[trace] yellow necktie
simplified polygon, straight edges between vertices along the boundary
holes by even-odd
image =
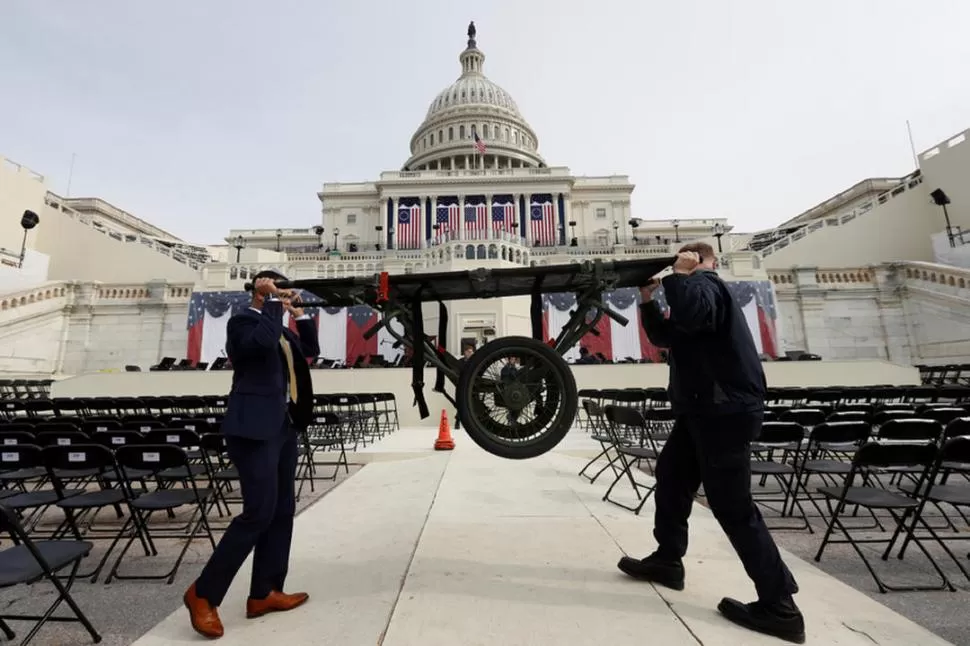
[[[291,347],[285,337],[281,334],[280,341],[288,366],[289,376],[289,384],[290,398],[293,403],[297,403],[297,388],[294,364],[294,360]]]

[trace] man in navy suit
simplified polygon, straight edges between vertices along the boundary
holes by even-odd
[[[307,428],[313,416],[313,391],[307,359],[320,355],[316,326],[302,310],[293,293],[278,289],[274,281],[285,277],[275,271],[262,271],[254,277],[252,306],[228,320],[226,349],[233,368],[232,386],[222,427],[230,459],[238,470],[243,501],[242,513],[234,518],[201,574],[183,595],[193,628],[209,639],[223,636],[223,627],[217,610],[240,567],[252,551],[253,563],[247,614],[250,619],[271,612],[291,610],[309,599],[306,593],[287,594],[283,591],[288,565],[295,509],[295,475],[297,463],[297,430]],[[285,310],[296,320],[298,336],[282,325]]]

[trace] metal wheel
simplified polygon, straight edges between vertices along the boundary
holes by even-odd
[[[463,367],[456,389],[456,401],[462,426],[473,441],[485,450],[497,456],[513,459],[527,459],[543,454],[555,447],[569,431],[575,419],[578,405],[577,387],[571,369],[557,352],[546,344],[528,337],[503,337],[489,343],[476,351]]]

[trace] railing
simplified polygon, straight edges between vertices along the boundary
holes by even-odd
[[[93,305],[102,301],[112,303],[123,300],[130,301],[156,301],[179,302],[188,300],[194,288],[194,283],[179,283],[155,282],[125,284],[115,283],[62,281],[52,281],[34,287],[16,290],[0,295],[0,311],[5,312],[30,305],[56,299],[73,297],[80,298]]]
[[[970,289],[970,269],[924,262],[910,261],[874,266],[850,268],[817,268],[813,269],[814,280],[819,288],[828,290],[839,289],[871,289],[878,281],[877,271],[882,269],[890,273],[896,283],[933,291],[964,296],[959,291]],[[778,289],[794,288],[799,284],[797,271],[793,270],[769,271],[769,278]]]
[[[858,207],[844,214],[824,218],[807,224],[787,236],[760,250],[761,256],[766,257],[787,247],[791,244],[823,228],[844,225],[858,217],[865,215],[902,194],[919,186],[923,181],[922,175],[915,173],[904,179],[899,185]]]
[[[73,293],[73,285],[65,281],[53,281],[29,288],[20,289],[9,292],[0,296],[0,312],[6,312],[38,303],[64,298]]]
[[[381,181],[410,180],[426,180],[456,178],[489,177],[516,178],[545,177],[558,177],[567,178],[571,176],[568,168],[562,167],[547,168],[477,169],[439,170],[405,171],[387,171],[381,173]],[[330,190],[325,184],[324,191]]]

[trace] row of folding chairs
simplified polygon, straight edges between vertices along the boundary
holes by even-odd
[[[886,410],[910,410],[916,414],[927,407],[942,408],[961,408],[970,404],[970,388],[962,387],[854,387],[850,388],[769,388],[766,404],[768,419],[776,419],[786,411],[796,409],[818,409],[827,415],[839,411],[868,411],[873,414]],[[662,388],[627,388],[623,389],[585,389],[579,392],[580,401],[591,400],[601,407],[609,405],[626,405],[647,411],[669,407],[666,390]],[[576,424],[587,433],[591,430],[591,421],[580,406],[577,411]]]
[[[0,379],[0,401],[15,400],[27,400],[48,397],[53,380],[49,379]]]
[[[970,573],[945,543],[968,538],[968,520],[960,509],[970,505],[970,485],[951,485],[953,475],[958,480],[970,479],[970,439],[970,415],[947,419],[904,417],[881,419],[823,419],[807,427],[796,421],[767,421],[752,448],[751,473],[761,486],[753,489],[755,502],[776,512],[780,519],[799,519],[799,524],[774,525],[773,530],[802,529],[815,533],[802,503],[811,504],[827,525],[815,559],[819,561],[828,544],[848,543],[856,550],[882,593],[896,589],[955,589],[925,545],[926,539],[939,544],[970,580]],[[654,487],[636,478],[644,461],[649,473],[672,427],[672,417],[648,417],[642,409],[618,405],[600,406],[589,399],[582,403],[594,425],[593,438],[600,442],[601,450],[579,473],[592,482],[608,472],[613,478],[603,499],[639,514]],[[927,557],[940,578],[939,586],[890,585],[880,578],[858,545],[869,542],[885,543],[887,556],[901,538],[900,559],[911,542]],[[873,522],[863,527],[845,524],[846,509],[867,511]],[[617,484],[628,482],[638,500],[633,506],[611,496]],[[936,528],[927,521],[927,505],[938,512],[945,525]],[[879,531],[881,537],[857,539],[852,533],[861,530]],[[761,491],[768,479],[777,483],[776,491]],[[944,504],[957,511],[956,520],[944,512]],[[832,538],[837,530],[844,538]]]
[[[921,364],[916,366],[919,370],[921,381],[923,384],[932,385],[955,384],[965,385],[970,384],[970,364],[951,364],[931,366],[929,365]]]

